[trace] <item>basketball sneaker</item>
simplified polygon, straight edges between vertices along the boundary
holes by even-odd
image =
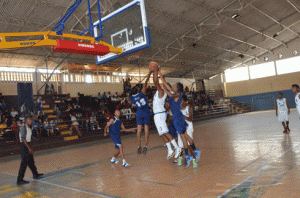
[[[172,162],[174,163],[178,163],[178,159],[176,159]]]
[[[111,159],[110,162],[116,164],[120,162],[115,159]]]
[[[146,156],[147,151],[147,147],[144,147],[142,151]]]
[[[192,162],[193,158],[191,155],[185,155],[185,161],[186,159],[185,167],[187,168],[190,164]]]
[[[123,162],[123,167],[129,167],[131,165],[126,162],[124,164]]]
[[[175,149],[175,156],[176,160],[180,155],[181,157],[181,152],[182,152],[181,148],[177,149]]]
[[[193,159],[193,168],[197,168],[198,167],[196,159]]]
[[[287,128],[287,132],[290,132],[290,130],[291,129]]]
[[[139,146],[137,152],[139,154],[141,154],[142,150],[141,146],[140,148]]]
[[[196,162],[198,162],[200,160],[200,156],[201,152],[200,150],[195,150],[193,151],[194,153],[196,158]]]
[[[167,157],[168,160],[174,156],[175,152],[175,151],[172,150],[171,152],[168,152],[168,156]]]
[[[182,157],[179,157],[177,160],[177,165],[180,166],[182,165]]]

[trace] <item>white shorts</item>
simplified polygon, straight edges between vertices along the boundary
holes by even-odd
[[[154,115],[154,122],[156,126],[159,136],[160,136],[169,132],[168,127],[166,122],[167,116],[168,115],[164,112],[165,113],[159,113]]]
[[[191,138],[192,140],[193,138],[193,124],[191,123],[189,123],[187,129],[187,133]],[[180,148],[184,148],[182,140],[179,133],[178,134],[178,145]],[[189,145],[190,145],[189,141],[188,144]]]
[[[280,122],[284,122],[289,121],[288,112],[286,111],[282,112],[278,112],[278,121]]]

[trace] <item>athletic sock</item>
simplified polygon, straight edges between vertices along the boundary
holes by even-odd
[[[115,160],[115,157],[112,157],[112,160]]]
[[[188,149],[185,149],[185,155],[188,155]]]
[[[196,150],[196,148],[194,144],[191,145],[191,146],[193,150]]]
[[[169,152],[173,151],[172,150],[170,142],[166,143],[166,144]]]
[[[175,149],[178,150],[179,148],[174,138],[171,142]]]

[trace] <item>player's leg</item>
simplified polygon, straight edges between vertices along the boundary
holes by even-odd
[[[287,132],[285,122],[283,120],[282,124],[284,128],[283,134],[284,133],[286,133]]]
[[[142,150],[141,145],[141,139],[142,125],[137,125],[137,133],[138,147],[137,153],[140,154],[141,154]]]
[[[119,146],[120,152],[120,154],[122,158],[123,162],[123,167],[127,167],[131,165],[126,162],[123,150],[123,146],[121,145]]]
[[[111,163],[115,163],[116,164],[120,162],[116,160],[116,157],[119,155],[120,151],[119,147],[117,143],[115,143],[115,151],[114,155],[111,160]],[[113,142],[117,142],[115,141],[113,140]]]
[[[286,121],[286,127],[288,132],[290,132],[289,125],[289,121]]]
[[[182,133],[180,133],[180,137],[182,141],[185,152],[185,155],[186,165],[184,166],[188,167],[192,161],[194,156],[189,155],[188,148],[188,143],[186,138],[185,131]]]
[[[73,125],[71,125],[70,130],[70,135],[74,134],[73,133]]]
[[[82,137],[82,135],[79,129],[78,125],[76,125],[75,128],[77,130],[79,137]]]
[[[181,152],[181,150],[176,142],[174,138],[170,133],[166,133],[165,135],[168,140],[173,146],[175,149],[175,158],[178,158]]]
[[[145,136],[145,145],[142,152],[145,154],[147,153],[147,149],[149,138],[149,125],[145,124],[144,126]]]

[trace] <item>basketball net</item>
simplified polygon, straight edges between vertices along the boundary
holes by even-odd
[[[130,64],[137,63],[140,56],[142,52],[143,51],[139,51],[135,52],[129,55],[125,56],[130,62]]]

